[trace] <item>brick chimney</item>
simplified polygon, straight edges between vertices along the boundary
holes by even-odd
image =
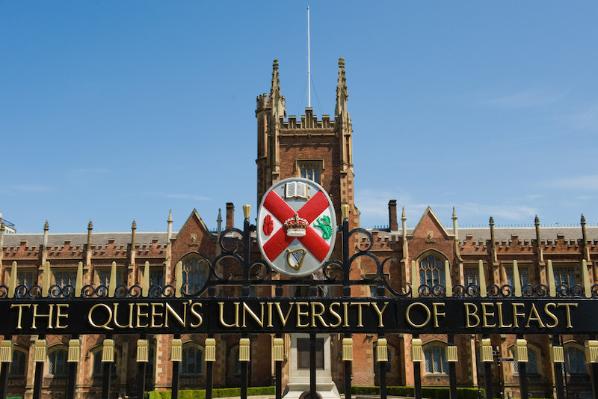
[[[397,202],[395,199],[391,199],[388,204],[389,222],[389,230],[392,231],[397,231],[398,229],[397,207]]]
[[[229,229],[234,227],[234,203],[230,202],[226,202],[226,229]]]

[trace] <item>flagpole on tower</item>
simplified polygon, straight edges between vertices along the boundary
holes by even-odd
[[[311,60],[310,37],[310,7],[308,1],[307,8],[307,107],[311,108]]]

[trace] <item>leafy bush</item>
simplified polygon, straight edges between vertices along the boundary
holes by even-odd
[[[425,398],[436,399],[449,399],[449,387],[442,386],[438,387],[431,387],[422,387],[422,394]],[[457,387],[457,395],[458,399],[477,399],[480,397],[484,397],[484,390],[476,387]],[[414,397],[414,387],[408,386],[388,386],[387,391],[388,395],[408,397]],[[371,386],[353,386],[351,391],[353,394],[370,395],[378,395],[380,390],[379,387]]]
[[[240,388],[215,388],[212,392],[212,398],[235,397],[240,396]],[[179,391],[179,399],[205,399],[205,389],[200,389],[196,390],[183,390]],[[254,396],[255,395],[275,395],[275,389],[272,385],[267,387],[248,387],[248,395]],[[171,391],[152,391],[145,394],[145,399],[171,399]]]

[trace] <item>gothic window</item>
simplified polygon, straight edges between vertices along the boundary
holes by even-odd
[[[68,351],[62,348],[51,351],[48,355],[48,374],[54,377],[66,377],[67,373],[67,359]]]
[[[162,266],[152,266],[154,267],[150,267],[150,286],[156,286],[163,287],[165,283],[164,278],[164,267]]]
[[[538,352],[530,346],[528,344],[528,360],[526,369],[528,374],[535,375],[539,374],[538,359]],[[519,366],[517,361],[512,361],[513,369],[513,374],[518,374],[518,366]],[[512,357],[515,358],[515,348],[511,346],[510,351]]]
[[[301,177],[311,180],[319,184],[321,183],[321,177],[323,166],[323,161],[319,160],[311,160],[309,161],[297,161],[297,164]]]
[[[472,285],[477,286],[479,285],[479,281],[478,270],[475,268],[465,268],[464,273],[464,283],[465,287]]]
[[[575,267],[554,267],[555,282],[557,287],[564,286],[569,287],[573,287],[575,284]]]
[[[10,363],[9,370],[9,377],[24,377],[26,374],[26,368],[27,364],[26,357],[26,353],[20,350],[15,349],[13,352],[12,362]]]
[[[196,253],[191,253],[182,258],[183,270],[183,289],[186,293],[191,294],[199,292],[203,288],[209,277],[210,271],[209,265],[207,259]]]
[[[529,271],[527,267],[523,267],[519,266],[520,283],[522,287],[526,286],[530,283],[529,278]],[[507,284],[510,286],[514,286],[513,279],[513,269],[511,265],[510,267],[508,267],[506,271],[507,277]]]
[[[76,277],[77,273],[75,270],[63,269],[53,269],[52,272],[54,279],[54,284],[62,288],[67,287],[65,286],[70,286],[74,287],[76,284]]]
[[[182,374],[188,376],[196,376],[201,374],[203,370],[203,350],[198,344],[188,343],[183,346],[182,359]]]
[[[574,346],[570,345],[565,347],[564,351],[565,353],[565,362],[566,372],[571,375],[583,375],[587,374],[584,351]]]
[[[98,280],[98,284],[104,286],[108,288],[110,281],[111,267],[104,267],[96,269]],[[122,285],[126,285],[126,279],[125,268],[117,266],[116,271],[116,283],[117,287]]]
[[[425,363],[425,372],[429,374],[446,374],[448,371],[448,364],[446,356],[446,345],[436,342],[425,345],[423,349],[424,353]]]
[[[434,255],[428,255],[419,261],[420,279],[420,284],[429,286],[427,287],[441,286],[445,286],[444,260]]]
[[[297,369],[310,369],[310,338],[297,338]],[[316,369],[324,369],[324,338],[316,338]]]
[[[25,269],[17,269],[17,285],[23,285],[30,289],[32,286],[37,284],[37,274],[35,270],[30,268]]]

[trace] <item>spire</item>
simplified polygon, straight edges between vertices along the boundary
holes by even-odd
[[[221,208],[218,209],[217,222],[217,232],[219,235],[222,231],[222,223],[223,221],[221,212]]]
[[[498,262],[496,250],[495,236],[495,232],[494,228],[495,224],[493,216],[489,217],[490,238],[490,242],[488,247],[488,251],[492,258],[492,262],[493,264],[497,264]]]
[[[348,92],[345,71],[345,60],[341,57],[338,61],[338,75],[336,93],[336,98],[335,117],[338,119],[340,116],[345,122],[345,117],[349,118],[348,117],[347,100],[348,102]]]
[[[590,259],[589,246],[587,241],[587,237],[586,220],[585,216],[582,214],[580,219],[580,223],[582,232],[582,243],[581,247],[583,251],[583,255],[585,260],[589,261]]]
[[[172,210],[170,209],[168,214],[167,221],[167,238],[169,241],[172,237],[172,229],[173,223]]]
[[[271,83],[270,98],[272,109],[272,113],[276,122],[280,118],[285,116],[285,102],[284,98],[281,93],[280,81],[279,74],[279,66],[278,59],[274,59],[273,64],[272,79]]]
[[[455,206],[454,208],[453,206],[452,213],[452,221],[453,233],[455,237],[455,239],[458,239],[458,219]]]
[[[536,237],[536,248],[538,259],[539,264],[544,264],[543,250],[541,244],[541,243],[540,220],[538,216],[539,215],[535,215],[534,222]]]

